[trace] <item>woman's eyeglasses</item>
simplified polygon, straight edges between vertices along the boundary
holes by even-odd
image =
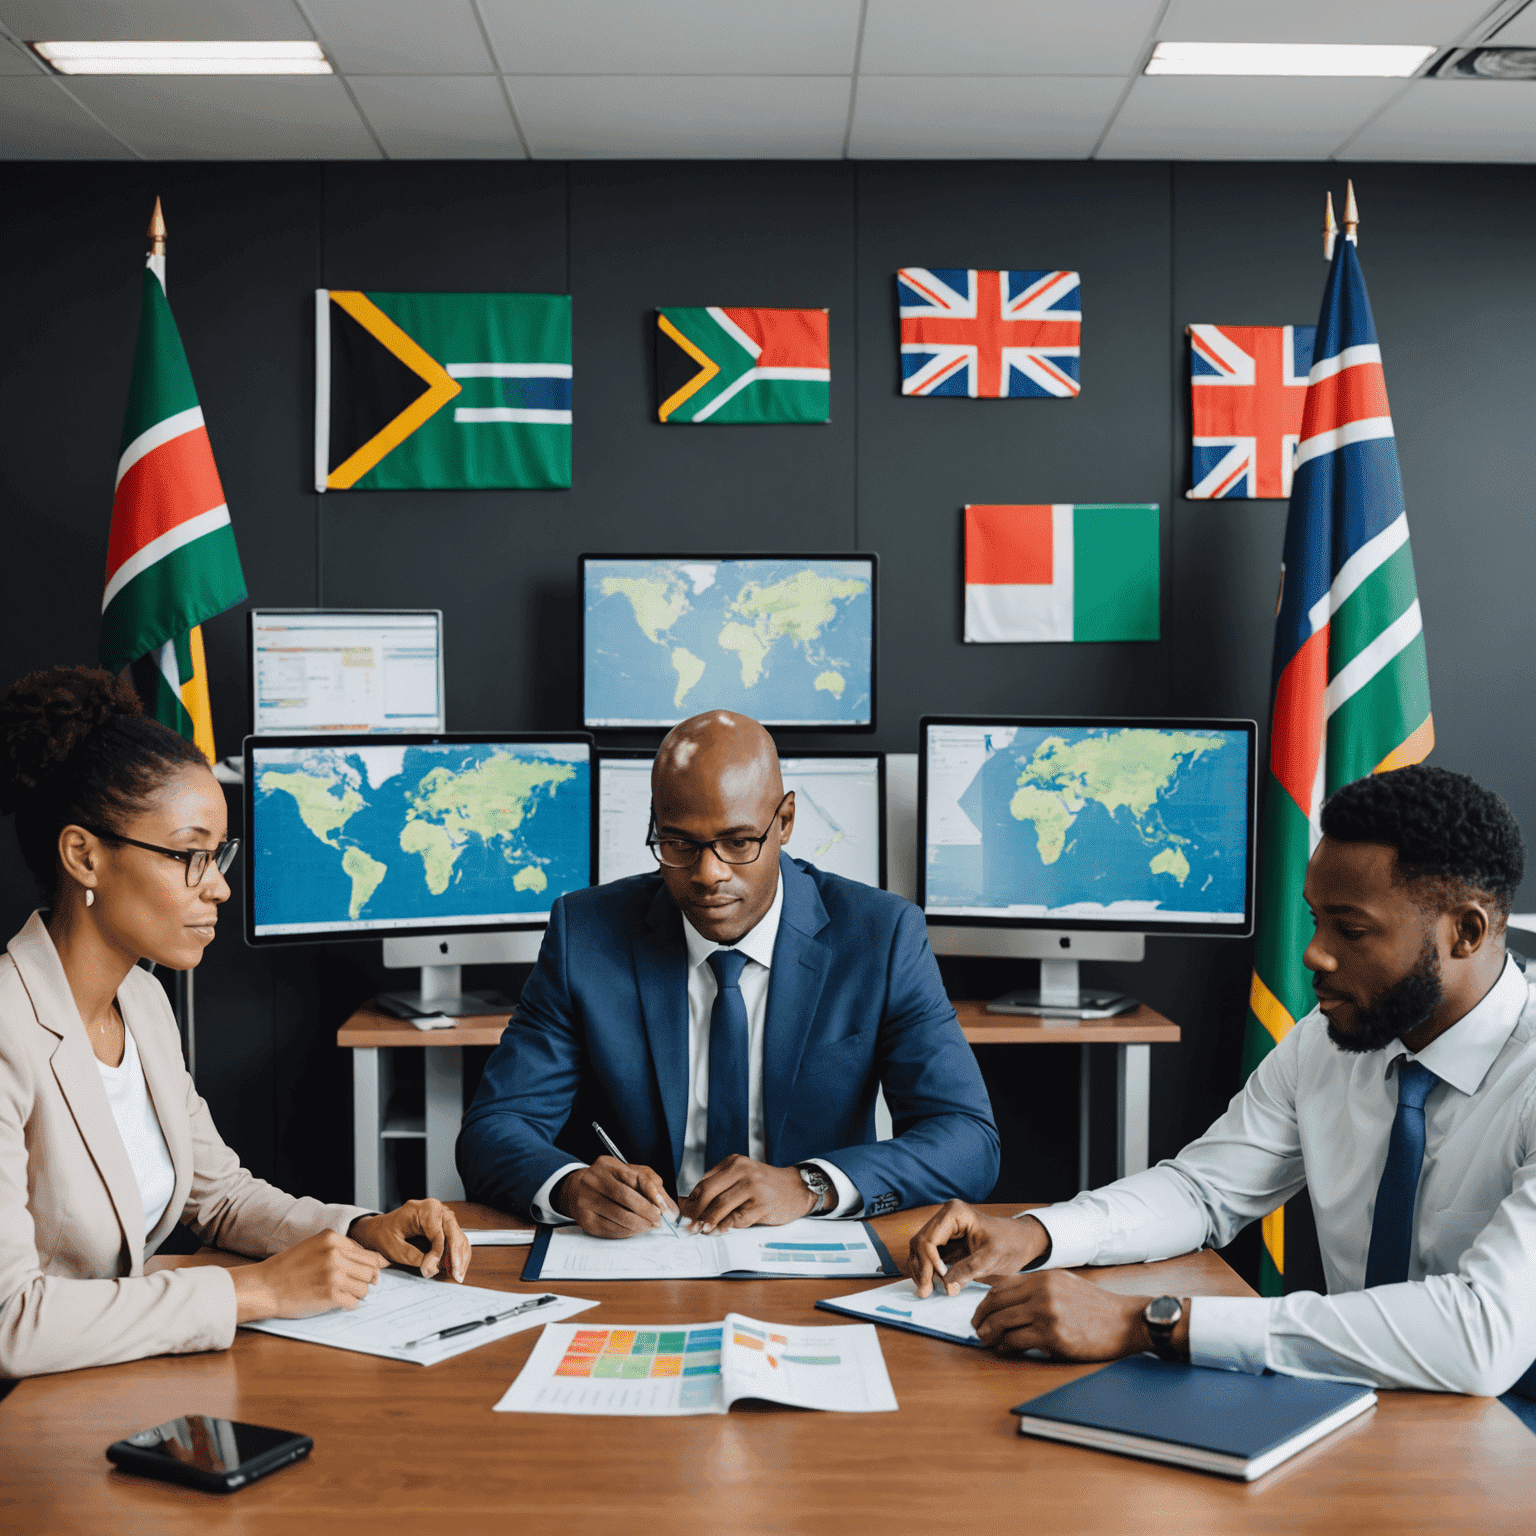
[[[103,829],[85,826],[85,830],[110,843],[128,844],[141,849],[158,853],[183,863],[187,886],[197,887],[206,879],[210,866],[217,869],[220,875],[226,874],[240,848],[240,839],[228,839],[213,849],[177,850],[150,844]]]

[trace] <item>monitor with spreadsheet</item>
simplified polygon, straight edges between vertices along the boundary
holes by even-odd
[[[546,922],[555,897],[593,883],[591,740],[585,735],[504,734],[500,735],[412,735],[385,743],[372,736],[247,738],[245,749],[246,929],[250,943],[269,944],[308,940],[466,934],[540,927]]]
[[[884,761],[879,753],[828,752],[798,754],[780,758],[784,787],[795,792],[795,824],[786,852],[824,870],[877,887],[884,885],[886,876]],[[650,825],[652,753],[600,751],[597,764],[598,883],[606,883],[632,875],[655,872],[659,866],[644,843]]]
[[[435,610],[391,610],[257,609],[249,614],[253,730],[257,734],[442,732],[445,728],[442,614]]]

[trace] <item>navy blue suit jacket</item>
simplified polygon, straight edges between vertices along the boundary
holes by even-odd
[[[985,1200],[998,1176],[999,1140],[978,1066],[945,994],[920,911],[898,896],[821,871],[780,854],[784,897],[765,1011],[763,1084],[766,1161],[782,1167],[820,1156],[842,1169],[861,1192],[866,1215],[944,1200]],[[539,1187],[562,1165],[600,1155],[589,1121],[598,1120],[630,1160],[653,1167],[674,1194],[686,1135],[689,1047],[686,947],[681,914],[657,873],[576,891],[555,901],[537,965],[483,1077],[457,1140],[457,1162],[468,1197],[526,1216]],[[883,1085],[896,1135],[875,1141],[876,1086]]]

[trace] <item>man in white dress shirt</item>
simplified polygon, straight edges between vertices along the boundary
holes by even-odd
[[[1525,867],[1521,833],[1504,800],[1464,776],[1421,764],[1359,780],[1326,802],[1303,893],[1317,928],[1304,956],[1319,1002],[1264,1060],[1208,1133],[1153,1169],[1008,1222],[951,1202],[911,1240],[912,1272],[924,1295],[936,1279],[953,1293],[970,1278],[1002,1275],[975,1315],[986,1344],[1077,1360],[1109,1359],[1150,1349],[1208,1367],[1362,1379],[1379,1386],[1493,1395],[1535,1387],[1536,1319],[1536,1001],[1505,945],[1506,920]],[[1305,1188],[1310,1192],[1329,1291],[1263,1299],[1119,1297],[1065,1271],[1068,1267],[1154,1260],[1227,1241]]]

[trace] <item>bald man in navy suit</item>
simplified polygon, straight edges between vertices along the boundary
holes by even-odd
[[[984,1200],[997,1179],[999,1143],[985,1088],[940,979],[920,912],[898,896],[826,873],[783,852],[794,826],[794,794],[785,792],[772,738],[747,716],[716,711],[685,721],[664,740],[654,764],[651,845],[658,872],[576,892],[556,900],[537,966],[487,1068],[458,1140],[457,1162],[469,1197],[545,1222],[575,1222],[592,1235],[621,1238],[655,1228],[663,1210],[702,1231],[780,1224],[808,1216],[865,1216],[952,1199]],[[895,1137],[875,1140],[875,1098],[883,1085]],[[595,1119],[631,1161],[605,1154],[589,1127]]]

